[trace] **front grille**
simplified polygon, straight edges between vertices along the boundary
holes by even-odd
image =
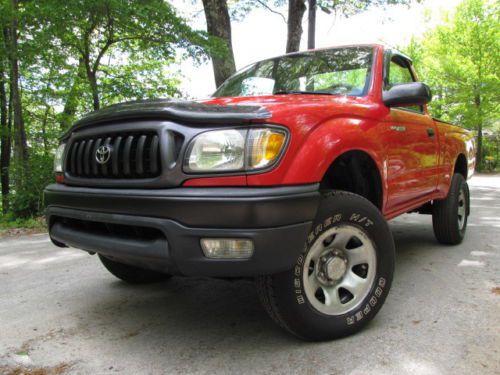
[[[141,179],[158,177],[161,173],[159,136],[154,132],[124,132],[84,138],[79,138],[70,144],[66,159],[66,171],[71,177],[88,178],[127,179]],[[98,149],[102,146],[109,146],[110,153],[109,160],[103,163],[98,163],[97,156]]]

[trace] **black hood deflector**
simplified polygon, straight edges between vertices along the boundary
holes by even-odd
[[[266,109],[260,106],[242,105],[226,105],[204,104],[192,101],[179,100],[173,99],[155,99],[153,100],[143,100],[120,103],[89,113],[76,122],[62,138],[64,139],[74,131],[86,126],[132,119],[140,120],[151,119],[180,121],[186,123],[190,123],[194,125],[212,124],[231,124],[236,125],[248,123],[252,120],[263,119],[267,119],[271,117],[271,113]]]

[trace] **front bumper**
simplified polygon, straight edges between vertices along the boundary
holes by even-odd
[[[260,188],[241,187],[179,188],[158,190],[106,189],[75,187],[57,184],[46,187],[45,194],[50,237],[56,244],[70,246],[105,255],[122,262],[169,273],[194,276],[241,277],[275,273],[290,269],[302,250],[319,203],[318,184],[295,186]],[[255,249],[252,258],[234,260],[210,259],[205,257],[200,246],[200,238],[252,238]]]

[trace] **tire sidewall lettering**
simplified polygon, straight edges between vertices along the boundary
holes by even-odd
[[[302,305],[306,304],[317,313],[320,314],[308,301],[304,290],[302,282],[305,258],[309,249],[318,237],[326,230],[342,222],[353,223],[364,229],[367,235],[371,238],[368,229],[374,225],[374,221],[364,214],[354,212],[349,215],[344,215],[339,213],[329,216],[313,227],[307,237],[303,252],[297,259],[294,269],[293,286],[295,297],[295,301],[298,305]],[[347,327],[363,321],[369,315],[375,313],[384,293],[386,293],[387,281],[385,277],[379,275],[379,270],[377,266],[377,276],[371,288],[370,292],[360,306],[344,315],[344,321]]]

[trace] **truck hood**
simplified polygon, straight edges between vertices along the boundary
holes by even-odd
[[[243,97],[213,98],[195,101],[191,101],[172,99],[160,99],[135,101],[116,104],[87,114],[74,124],[61,138],[65,139],[74,131],[84,127],[104,124],[118,121],[151,119],[179,121],[189,123],[195,126],[212,125],[238,125],[247,123],[267,121],[292,127],[297,125],[311,127],[329,118],[346,114],[355,114],[370,117],[368,113],[379,107],[366,98],[342,96],[318,95],[293,95],[279,95]]]
[[[271,116],[265,120],[273,123],[282,124],[291,127],[298,126],[302,128],[307,127],[313,127],[318,124],[331,118],[347,115],[352,116],[370,118],[377,118],[384,109],[379,105],[374,102],[372,98],[366,97],[361,97],[329,95],[293,94],[286,95],[273,95],[267,96],[212,98],[200,101],[205,104],[255,106],[266,109]]]
[[[74,124],[62,138],[64,139],[74,131],[84,127],[118,121],[137,119],[155,119],[181,121],[199,125],[206,124],[238,124],[247,123],[253,120],[259,120],[271,118],[271,113],[263,107],[256,105],[233,105],[229,104],[219,105],[204,104],[200,102],[172,99],[155,99],[153,100],[145,100],[126,102],[113,105],[104,108],[90,113],[84,116]]]

